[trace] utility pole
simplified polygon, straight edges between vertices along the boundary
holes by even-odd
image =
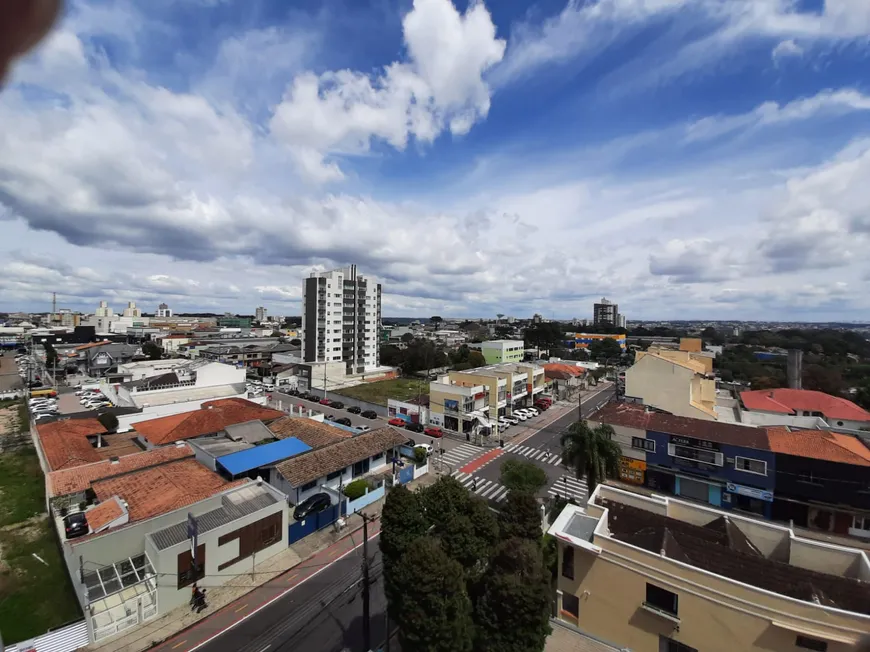
[[[368,652],[372,649],[371,644],[370,613],[370,585],[369,566],[368,543],[368,530],[367,528],[369,517],[361,512],[363,520],[363,528],[364,532],[363,545],[363,560],[362,564],[363,580],[363,636],[364,650]]]

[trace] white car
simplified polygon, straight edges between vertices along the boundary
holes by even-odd
[[[371,430],[371,427],[366,425],[362,425],[360,426],[355,426],[354,429],[360,433],[362,433],[367,432]]]
[[[427,456],[431,456],[433,452],[433,448],[430,444],[424,443],[418,443],[413,447],[416,449],[422,449],[426,452]]]
[[[37,421],[55,416],[57,415],[53,413],[40,413],[34,415],[34,420]]]
[[[498,426],[502,429],[506,429],[508,428],[513,424],[505,418],[503,417],[502,417],[498,419]]]
[[[508,424],[512,425],[516,425],[519,423],[519,419],[515,418],[511,416],[503,416],[498,419],[506,421]]]
[[[524,421],[528,419],[529,417],[526,413],[520,410],[514,410],[512,414],[513,419],[517,419],[520,421]]]
[[[527,407],[529,408],[524,408],[527,413],[531,414],[531,416],[538,416],[540,413],[536,408],[532,407]]]

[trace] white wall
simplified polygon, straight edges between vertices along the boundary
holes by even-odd
[[[345,468],[342,475],[329,480],[325,476],[318,479],[314,487],[304,492],[289,485],[279,473],[274,473],[271,484],[277,489],[290,497],[291,502],[297,505],[313,495],[323,491],[323,486],[337,491],[340,486],[344,487],[355,479],[382,472],[390,463],[393,453],[389,451],[375,462],[370,462],[370,468],[367,474],[361,475],[354,478],[352,474],[353,470],[352,464]]]
[[[222,397],[218,399],[213,398],[199,399],[191,401],[144,407],[141,413],[133,413],[126,415],[118,415],[119,426],[117,432],[125,432],[131,430],[136,423],[165,416],[190,412],[201,408],[203,403],[215,400],[221,400],[229,398],[244,398],[256,403],[265,403],[265,396],[260,399],[247,399],[245,390],[237,395]]]
[[[691,370],[653,356],[646,355],[626,371],[625,396],[641,399],[643,404],[663,410],[675,415],[710,420],[715,418],[691,405],[691,385],[696,374]]]

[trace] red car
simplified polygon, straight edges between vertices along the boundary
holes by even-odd
[[[540,401],[534,403],[534,407],[538,408],[540,410],[545,410],[549,408],[550,404],[546,402]]]
[[[431,426],[426,428],[423,433],[431,437],[438,438],[442,437],[443,433],[442,429],[438,427]]]
[[[404,419],[396,417],[397,418],[389,419],[388,424],[392,426],[403,427],[406,425],[406,421]]]
[[[319,401],[319,404],[326,406],[328,406],[332,404],[331,400],[327,398],[324,398]]]

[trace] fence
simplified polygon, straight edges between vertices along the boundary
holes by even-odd
[[[355,500],[347,501],[347,513],[350,514],[354,513],[360,510],[364,507],[385,496],[385,487],[382,482],[381,486],[375,489],[369,489],[366,494]]]
[[[86,622],[82,620],[32,639],[5,647],[5,652],[73,652],[89,644],[90,640]]]
[[[405,466],[399,470],[398,477],[398,484],[406,484],[410,482],[414,479],[414,475],[415,465],[412,463],[410,463]]]
[[[380,405],[328,391],[324,393],[329,400],[340,401],[345,405],[345,408],[349,406],[358,406],[362,411],[371,410],[376,412],[379,416],[388,417],[388,410],[386,406]],[[322,396],[324,392],[320,389],[314,388],[311,392],[318,396]]]
[[[343,501],[317,513],[309,515],[305,520],[295,522],[289,526],[288,533],[288,543],[291,544],[335,522],[341,515],[346,515],[346,502]]]

